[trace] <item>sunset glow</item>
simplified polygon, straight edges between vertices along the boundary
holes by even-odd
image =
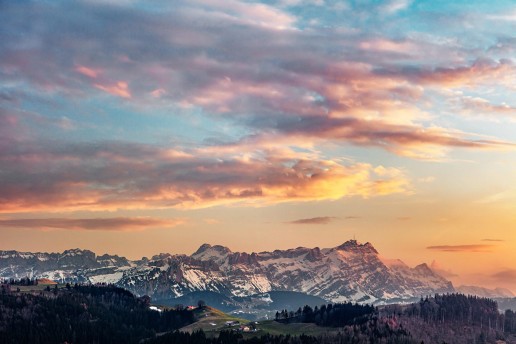
[[[260,251],[298,247],[334,247],[350,239],[372,243],[383,258],[399,258],[412,267],[424,262],[457,285],[509,288],[516,294],[516,15],[514,1],[445,1],[221,0],[127,1],[84,0],[80,1],[9,1],[0,3],[0,250],[41,251],[54,252],[76,247],[138,259],[163,252],[192,254],[202,243],[225,245],[236,251]]]

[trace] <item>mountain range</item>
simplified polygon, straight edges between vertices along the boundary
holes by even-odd
[[[369,243],[362,244],[354,240],[349,240],[341,245],[326,249],[300,247],[293,249],[254,253],[234,252],[225,246],[204,244],[192,255],[162,253],[148,259],[132,260],[115,255],[97,255],[90,250],[72,249],[59,253],[36,253],[12,251],[0,251],[0,278],[45,278],[60,282],[99,283],[114,284],[139,295],[150,295],[155,302],[168,305],[183,304],[194,304],[201,299],[227,312],[231,312],[252,319],[268,317],[278,309],[292,309],[304,304],[315,305],[327,302],[343,302],[348,301],[378,304],[416,301],[422,296],[444,293],[458,292],[492,298],[509,298],[514,296],[509,290],[466,286],[454,287],[451,282],[434,271],[426,263],[410,267],[398,259],[386,259],[380,256],[376,249]]]
[[[330,302],[353,301],[375,303],[395,299],[407,299],[435,293],[446,293],[455,291],[452,283],[433,271],[425,263],[411,268],[399,260],[386,260],[381,258],[375,248],[369,243],[362,244],[351,239],[340,246],[325,249],[300,247],[293,249],[257,253],[235,252],[224,246],[204,244],[193,255],[175,254],[159,254],[150,259],[132,260],[114,255],[97,255],[92,251],[76,249],[67,250],[62,253],[33,253],[13,251],[0,251],[0,278],[47,278],[61,282],[112,283],[127,289],[139,295],[147,295],[160,300],[174,299],[199,291],[214,292],[230,298],[243,298],[272,291],[291,291],[319,297]]]

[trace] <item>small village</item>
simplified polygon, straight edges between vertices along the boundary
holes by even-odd
[[[260,324],[259,323],[255,321],[256,322],[250,322],[246,324],[241,324],[240,321],[225,321],[225,326],[235,332],[242,332],[247,333],[258,332],[259,330],[256,325]]]

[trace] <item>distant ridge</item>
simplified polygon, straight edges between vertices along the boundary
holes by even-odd
[[[472,286],[462,285],[458,287],[457,286],[456,290],[461,293],[465,294],[474,295],[482,297],[493,298],[511,298],[515,296],[511,291],[505,288],[500,288],[490,289],[477,286]]]

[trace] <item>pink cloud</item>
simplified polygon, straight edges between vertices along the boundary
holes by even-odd
[[[94,88],[124,99],[139,109],[178,107],[182,109],[202,109],[204,114],[227,122],[229,126],[242,127],[256,135],[286,141],[290,139],[314,145],[324,142],[380,147],[392,153],[415,158],[435,160],[443,158],[452,148],[485,149],[507,149],[511,144],[495,138],[483,139],[474,134],[430,124],[444,109],[438,108],[455,96],[444,93],[443,89],[470,90],[494,84],[508,88],[512,87],[516,68],[510,59],[481,56],[463,57],[470,52],[451,43],[416,34],[396,39],[380,34],[314,26],[306,29],[297,26],[298,18],[285,10],[271,5],[231,0],[178,1],[171,7],[164,6],[164,15],[157,16],[144,11],[130,10],[131,6],[105,6],[81,1],[74,18],[81,30],[71,26],[70,11],[56,11],[44,5],[27,8],[28,12],[51,16],[55,20],[43,22],[44,28],[34,34],[54,49],[36,45],[26,49],[6,49],[0,65],[13,80],[28,82],[32,88],[83,97],[91,90],[85,76],[94,80]],[[374,9],[395,12],[409,6],[411,1],[391,1]],[[488,108],[502,112],[508,110],[503,104]],[[85,19],[94,16],[100,25],[90,25]],[[66,66],[66,61],[87,61],[76,65]],[[5,17],[15,16],[15,6]],[[256,37],[267,45],[257,44]],[[439,102],[433,98],[439,92]],[[47,32],[58,32],[58,37]]]
[[[83,75],[87,76],[94,79],[95,78],[100,75],[100,70],[98,70],[84,66],[80,66],[80,65],[75,67],[75,70],[79,73]]]
[[[378,74],[388,75],[392,77],[401,78],[415,83],[432,84],[453,88],[470,87],[474,87],[483,83],[493,84],[495,79],[497,84],[505,82],[510,82],[511,75],[514,75],[515,67],[513,63],[509,60],[504,59],[500,60],[478,59],[472,63],[449,67],[441,67],[430,69],[426,68],[402,69],[391,71],[381,72]]]
[[[98,84],[94,84],[95,87],[110,94],[124,98],[131,98],[131,94],[129,90],[127,82],[121,81],[120,81],[115,84],[107,85]]]
[[[483,98],[477,97],[464,97],[460,100],[461,104],[462,110],[468,114],[475,115],[487,115],[504,116],[516,118],[516,107],[506,104],[507,103],[495,104],[492,103],[488,100]]]
[[[249,150],[244,146],[236,150],[225,151],[223,146],[212,146],[209,150],[192,148],[183,150],[158,147],[144,144],[106,142],[95,145],[24,141],[17,142],[18,150],[13,151],[8,146],[0,154],[0,163],[7,167],[3,170],[3,177],[11,181],[0,185],[0,208],[4,212],[17,212],[86,209],[95,210],[180,207],[187,208],[205,207],[220,204],[238,204],[251,206],[281,203],[337,199],[354,196],[367,197],[410,192],[410,184],[402,171],[395,168],[377,168],[368,164],[347,164],[314,156],[309,159],[270,149]],[[35,172],[38,176],[37,180],[32,177]]]
[[[367,50],[371,50],[388,52],[405,53],[409,54],[416,51],[418,47],[410,42],[399,42],[391,40],[383,39],[376,39],[369,41],[364,41],[359,44],[360,48]]]
[[[166,94],[166,91],[164,89],[160,88],[156,89],[151,92],[150,91],[151,96],[155,98],[159,98],[165,94]]]
[[[270,5],[259,3],[249,3],[233,0],[198,0],[197,3],[204,5],[213,10],[221,17],[227,17],[234,21],[250,25],[262,26],[274,29],[282,29],[291,28],[296,19],[293,16]]]

